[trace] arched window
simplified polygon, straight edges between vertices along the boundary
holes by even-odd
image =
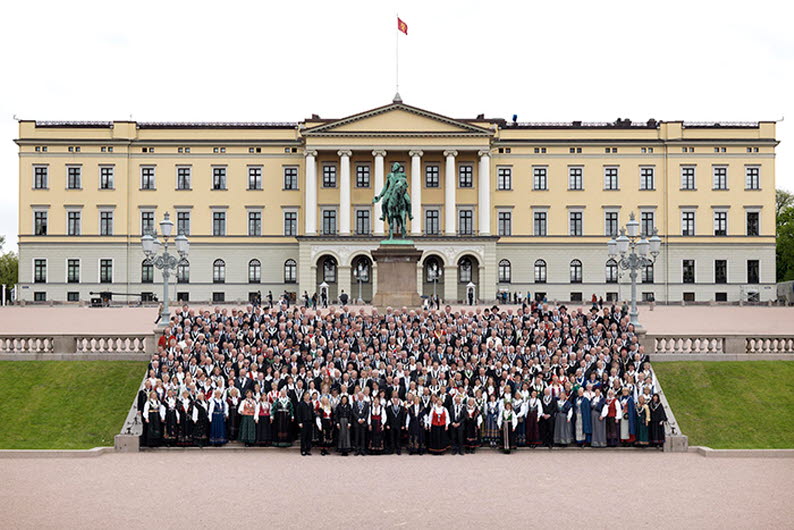
[[[534,264],[534,271],[535,283],[546,283],[547,277],[547,269],[546,262],[541,259],[537,259]]]
[[[225,283],[225,264],[224,260],[220,259],[216,259],[213,264],[213,283]]]
[[[511,283],[511,264],[509,260],[504,259],[499,262],[498,267],[498,278],[500,283]]]
[[[464,256],[459,262],[458,267],[459,283],[468,283],[472,281],[472,263],[470,258]]]
[[[570,262],[570,283],[582,283],[582,263],[579,259],[575,259]]]
[[[605,271],[606,273],[606,283],[618,283],[618,267],[617,262],[613,259],[609,259],[606,263],[606,267]]]
[[[284,264],[284,283],[296,283],[297,279],[297,265],[296,261],[292,259],[287,259]]]
[[[189,283],[190,271],[190,267],[189,262],[183,261],[178,265],[177,270],[177,283]]]
[[[336,283],[337,279],[337,265],[336,260],[332,257],[326,257],[323,263],[323,281],[327,283]]]
[[[142,262],[141,269],[141,283],[153,283],[154,279],[154,265],[146,260]]]
[[[249,261],[248,268],[248,279],[249,283],[261,283],[261,262],[257,259],[253,259]]]
[[[360,281],[367,284],[370,280],[370,264],[369,260],[365,257],[362,256],[353,261],[352,272],[353,276],[356,281]]]

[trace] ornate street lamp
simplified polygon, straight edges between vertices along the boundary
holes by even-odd
[[[169,240],[173,230],[174,223],[170,220],[169,213],[165,212],[164,218],[160,223],[160,231],[163,240],[161,244],[157,237],[150,234],[143,235],[141,239],[142,248],[146,258],[146,262],[161,270],[163,278],[163,303],[159,327],[166,327],[170,319],[168,286],[171,272],[176,270],[180,264],[187,264],[187,255],[189,251],[189,241],[183,233],[175,237],[175,243],[178,257],[168,252]]]
[[[433,283],[433,300],[435,300],[437,293],[437,284],[441,277],[443,271],[439,268],[437,262],[433,261],[428,268],[428,280]]]
[[[619,268],[630,271],[631,287],[631,298],[630,321],[636,328],[641,327],[638,318],[636,285],[637,281],[637,271],[654,264],[660,252],[661,239],[655,226],[652,230],[652,237],[648,239],[641,235],[639,223],[631,212],[630,219],[625,228],[621,229],[619,237],[611,239],[607,244],[609,256],[614,259],[619,257],[618,262]]]
[[[355,270],[354,274],[357,280],[358,286],[358,298],[357,303],[362,306],[364,303],[362,295],[362,283],[367,280],[367,275],[366,266],[363,260],[358,262]]]

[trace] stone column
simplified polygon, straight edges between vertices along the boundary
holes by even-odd
[[[386,155],[386,151],[382,150],[375,150],[371,153],[375,157],[374,164],[374,192],[373,197],[381,192],[384,185],[384,159]],[[383,236],[385,227],[384,225],[384,221],[380,219],[380,205],[375,205],[373,208],[374,226],[374,234],[378,236]]]
[[[411,213],[413,217],[411,224],[411,235],[421,235],[421,213],[422,197],[421,199],[422,189],[421,159],[423,152],[419,150],[414,150],[409,152],[411,159],[411,202],[412,206]]]
[[[458,295],[458,271],[457,264],[447,265],[444,268],[444,274],[443,278],[444,284],[444,288],[443,293],[438,294],[443,297],[443,302],[446,304],[456,304]]]
[[[443,152],[446,158],[445,179],[445,235],[455,235],[456,231],[455,221],[456,213],[456,203],[455,194],[456,190],[455,159],[458,153],[453,150]]]
[[[353,153],[349,150],[341,150],[337,152],[340,157],[340,193],[339,218],[340,222],[339,227],[339,231],[340,235],[350,235],[351,201],[351,186],[350,163],[350,158]]]
[[[317,219],[317,185],[316,162],[317,150],[309,150],[305,152],[306,160],[305,197],[305,235],[316,235]]]
[[[491,191],[490,172],[490,153],[487,149],[479,152],[480,157],[479,168],[478,193],[478,199],[479,205],[478,209],[479,225],[479,235],[490,235],[491,216],[490,195]]]

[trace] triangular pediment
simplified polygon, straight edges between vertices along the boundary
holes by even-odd
[[[467,123],[467,122],[450,118],[401,103],[394,103],[386,106],[307,128],[302,131],[303,136],[356,136],[363,135],[386,136],[491,136],[493,131]]]

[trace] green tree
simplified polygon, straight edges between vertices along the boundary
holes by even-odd
[[[776,250],[776,259],[777,281],[785,281],[794,280],[794,194],[783,190],[777,190],[776,195],[776,227],[777,231]]]

